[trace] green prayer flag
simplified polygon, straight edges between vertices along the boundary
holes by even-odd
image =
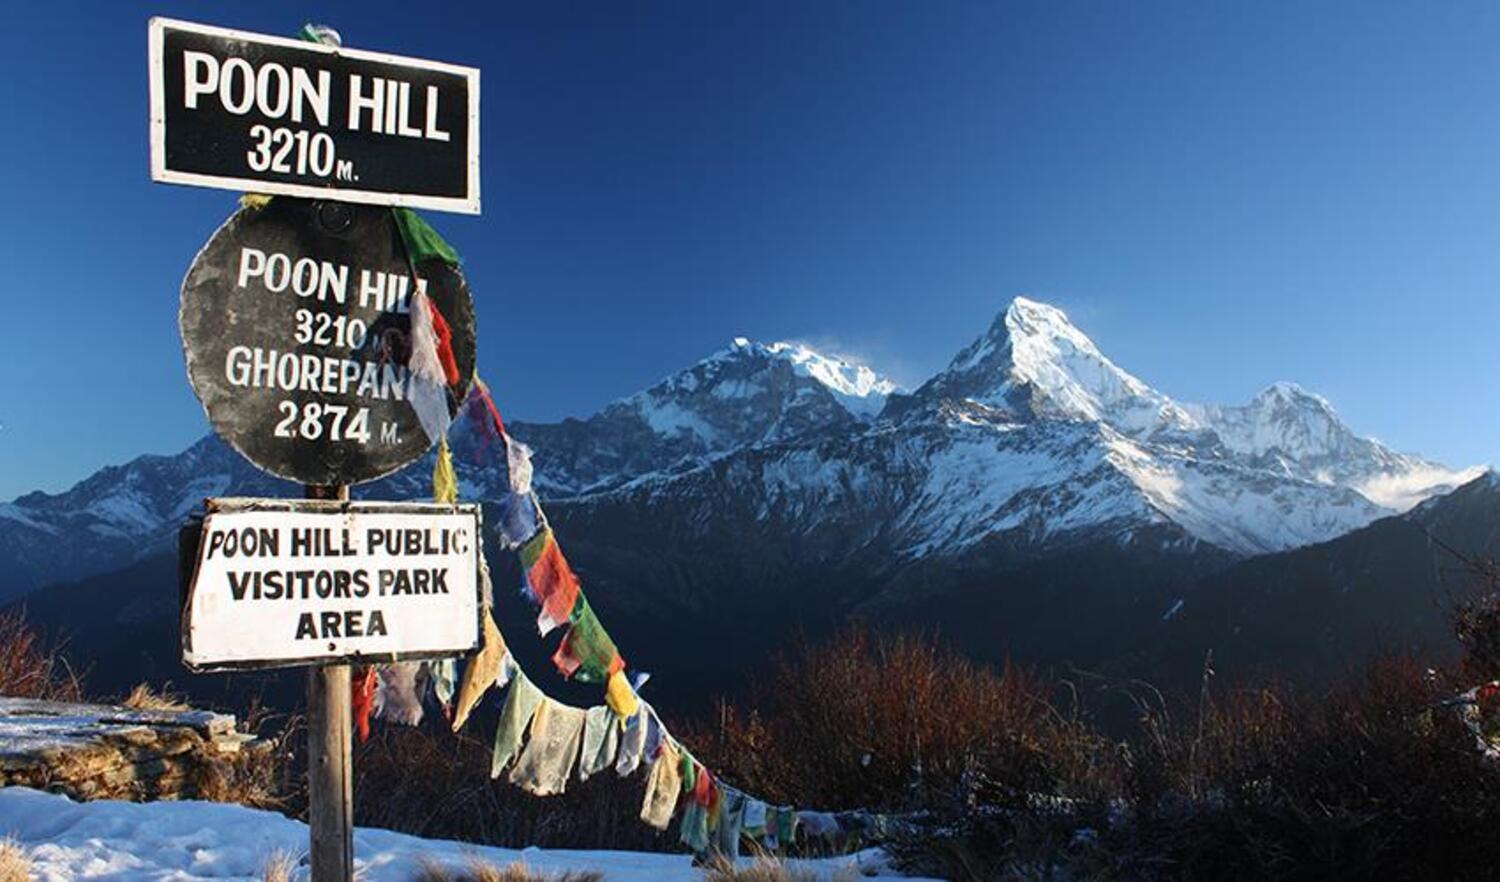
[[[461,261],[456,251],[416,212],[408,208],[398,207],[391,210],[410,260],[413,264],[419,264],[430,258],[436,258],[456,267]]]
[[[681,793],[685,795],[691,795],[696,787],[696,761],[684,747],[680,752],[680,767],[679,776],[681,783]]]
[[[573,678],[585,683],[604,683],[612,672],[622,666],[616,645],[605,630],[584,595],[580,593],[569,619],[570,628],[557,652],[555,661],[560,669]]]

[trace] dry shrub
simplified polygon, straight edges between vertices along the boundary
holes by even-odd
[[[0,613],[0,696],[63,701],[78,701],[83,698],[80,677],[67,665],[59,646],[47,644],[42,635],[28,624],[20,611]]]
[[[1150,688],[1132,696],[1139,712],[1138,729],[1130,740],[1125,758],[1127,792],[1134,805],[1150,808],[1163,801],[1192,802],[1226,794],[1226,787],[1237,793],[1263,785],[1270,769],[1279,761],[1289,739],[1297,737],[1303,721],[1293,691],[1282,683],[1231,686],[1218,695],[1210,686],[1211,670],[1206,662],[1202,691],[1192,700],[1181,698],[1170,702]]]
[[[1145,878],[1484,878],[1500,860],[1500,845],[1492,834],[1500,818],[1500,769],[1482,759],[1445,700],[1458,691],[1454,678],[1402,656],[1386,656],[1321,693],[1298,694],[1280,686],[1233,690],[1223,701],[1200,695],[1196,714],[1183,713],[1181,725],[1149,718],[1132,744],[1129,793],[1136,811],[1136,821],[1115,832],[1109,844],[1113,872]]]
[[[946,878],[984,880],[1045,878],[1175,880],[1204,879],[1452,879],[1489,878],[1500,861],[1500,843],[1492,833],[1500,821],[1500,769],[1482,759],[1446,701],[1458,690],[1456,679],[1400,655],[1381,658],[1325,691],[1300,693],[1278,684],[1215,689],[1207,682],[1198,695],[1142,702],[1141,725],[1122,756],[1123,778],[1113,799],[1060,800],[1023,807],[983,804],[891,845],[905,868]]]
[[[1500,679],[1500,594],[1486,593],[1482,595],[1464,598],[1454,604],[1451,613],[1455,636],[1464,648],[1462,667],[1470,682],[1475,684]]]
[[[0,882],[25,882],[33,878],[33,870],[31,860],[23,848],[12,839],[0,839]]]
[[[998,670],[973,662],[927,637],[879,635],[853,627],[820,645],[804,644],[775,663],[749,711],[721,703],[717,721],[684,727],[683,733],[709,767],[720,770],[732,782],[773,801],[829,809],[865,808],[892,811],[956,807],[977,798],[1013,802],[1036,790],[1056,791],[1065,781],[1083,780],[1099,747],[1089,727],[1058,715],[1047,699],[1054,687],[1030,669],[1009,664]]]
[[[736,864],[725,861],[717,862],[705,870],[705,882],[825,882],[853,882],[859,875],[851,868],[841,868],[829,877],[810,868],[793,865],[772,857],[761,857],[748,864]]]
[[[1465,653],[1459,665],[1431,668],[1407,655],[1379,656],[1328,688],[1295,690],[1281,682],[1217,686],[1208,660],[1196,694],[1165,698],[1145,683],[1113,684],[1135,698],[1139,723],[1115,762],[1105,756],[1110,746],[1100,739],[1092,745],[1107,773],[1078,772],[1077,756],[1055,747],[1088,744],[1087,734],[1054,742],[1049,758],[1074,756],[1059,765],[1058,781],[1082,799],[1045,801],[1027,807],[994,799],[889,844],[905,868],[946,878],[984,880],[1049,878],[1170,880],[1217,879],[1500,879],[1500,765],[1484,757],[1453,709],[1453,697],[1479,682],[1500,678],[1500,599],[1493,564],[1475,565],[1486,590],[1455,604],[1452,627]]]
[[[136,685],[122,701],[122,706],[136,710],[173,712],[190,710],[190,706],[183,700],[183,696],[170,692],[171,684],[167,684],[159,690],[153,688],[147,683],[143,682]]]
[[[465,866],[457,871],[437,861],[426,861],[417,882],[603,882],[603,874],[596,871],[567,871],[556,873],[545,873],[531,870],[522,862],[517,861],[503,868],[474,855]]]

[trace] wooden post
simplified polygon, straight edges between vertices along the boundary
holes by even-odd
[[[309,670],[307,702],[309,811],[311,882],[352,882],[354,876],[353,837],[351,669],[348,664],[313,666]],[[308,486],[306,496],[311,499],[348,500],[348,486]]]

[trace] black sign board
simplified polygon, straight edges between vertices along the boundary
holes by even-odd
[[[460,269],[434,257],[412,267],[391,210],[338,202],[275,197],[263,208],[242,209],[220,228],[196,258],[183,284],[180,322],[190,381],[217,433],[255,465],[285,479],[312,485],[352,484],[379,478],[417,459],[435,444],[467,391],[476,364],[473,303]],[[452,335],[446,371],[413,369],[413,305],[419,284]]]
[[[149,30],[152,178],[158,181],[286,195],[474,213],[480,210],[478,156],[478,69],[155,18]]]

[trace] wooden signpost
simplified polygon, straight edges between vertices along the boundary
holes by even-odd
[[[210,499],[192,554],[182,613],[183,660],[193,670],[308,666],[310,856],[313,882],[353,880],[350,664],[459,656],[478,648],[483,601],[480,581],[481,525],[478,506],[349,502],[349,485],[388,475],[421,457],[438,442],[467,390],[476,360],[473,306],[462,274],[445,260],[415,260],[394,206],[478,213],[478,70],[162,19],[149,25],[152,179],[277,195],[265,206],[236,213],[199,253],[183,284],[180,321],[189,378],[216,432],[251,462],[271,474],[306,485],[306,500]],[[429,323],[443,320],[447,380],[417,366],[434,334]]]

